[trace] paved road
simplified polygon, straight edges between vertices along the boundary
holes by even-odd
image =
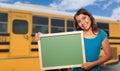
[[[101,67],[101,71],[120,71],[120,62],[118,63],[106,65],[102,65]]]

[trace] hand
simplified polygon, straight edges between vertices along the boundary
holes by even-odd
[[[43,33],[39,32],[35,34],[35,39],[37,42],[40,38],[42,34]]]
[[[94,62],[89,62],[85,63],[80,67],[86,70],[90,70],[93,66],[94,68]]]

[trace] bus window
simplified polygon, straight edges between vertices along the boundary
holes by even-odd
[[[74,31],[74,21],[72,20],[67,20],[67,31],[69,32],[70,31]]]
[[[59,18],[52,18],[51,21],[51,33],[53,33],[64,32],[64,20]]]
[[[13,33],[18,34],[27,34],[28,30],[28,22],[24,20],[14,20],[13,23]]]
[[[0,32],[7,32],[7,25],[8,19],[8,15],[9,14],[5,13],[0,12]]]
[[[108,35],[109,37],[109,24],[108,23],[98,22],[97,23],[98,28],[103,29]]]
[[[33,16],[33,23],[32,32],[35,33],[39,32],[44,33],[48,33],[48,17],[37,16]]]

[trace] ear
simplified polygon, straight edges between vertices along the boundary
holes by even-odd
[[[76,29],[79,29],[79,27],[78,25]]]

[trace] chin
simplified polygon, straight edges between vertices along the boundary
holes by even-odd
[[[83,29],[83,31],[88,31],[90,29]]]

